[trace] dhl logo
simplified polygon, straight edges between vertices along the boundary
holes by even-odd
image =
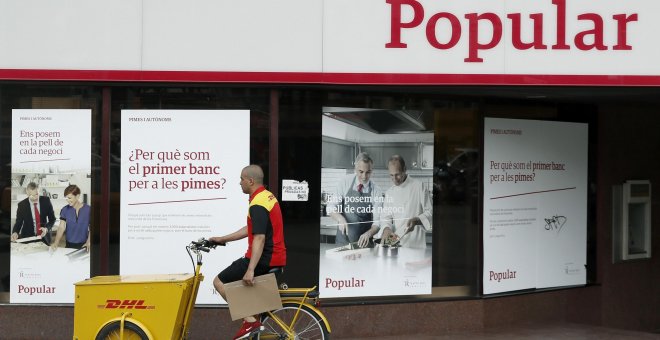
[[[121,300],[107,299],[105,305],[99,305],[98,308],[101,309],[155,309],[155,306],[145,305],[145,300]]]

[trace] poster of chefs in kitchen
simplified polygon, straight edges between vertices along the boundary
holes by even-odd
[[[319,283],[321,294],[326,297],[379,296],[431,294],[432,286],[432,227],[433,118],[431,114],[415,110],[389,110],[337,107],[324,107],[322,122],[322,164],[321,175]]]
[[[74,283],[88,278],[90,273],[90,261],[91,195],[91,109],[13,109],[12,114],[12,136],[10,244],[10,303],[74,303]]]

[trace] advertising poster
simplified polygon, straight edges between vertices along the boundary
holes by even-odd
[[[319,279],[320,293],[325,297],[383,296],[430,294],[432,288],[431,275],[432,237],[433,132],[433,116],[417,111],[399,111],[325,107],[324,111],[322,156],[320,226],[321,230]]]
[[[13,109],[12,115],[11,213],[12,239],[11,246],[10,303],[74,303],[74,283],[90,277],[90,255],[85,245],[90,235],[91,173],[91,109],[54,110],[42,109]],[[78,221],[68,217],[73,210],[78,211]]]
[[[230,233],[246,225],[248,196],[243,193],[239,184],[241,170],[249,164],[249,111],[229,110],[122,110],[120,250],[120,271],[121,275],[194,273],[193,262],[184,249],[191,241]],[[205,254],[202,271],[206,279],[201,282],[197,302],[203,304],[222,303],[220,295],[216,294],[212,285],[213,277],[233,261],[244,254],[248,241],[239,240]]]
[[[588,146],[588,125],[581,123],[486,118],[484,132],[484,188],[483,233],[484,257],[483,290],[487,294],[524,289],[586,284],[586,261]]]

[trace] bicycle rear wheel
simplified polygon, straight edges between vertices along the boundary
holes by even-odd
[[[96,340],[116,340],[120,339],[121,334],[121,326],[120,321],[116,321],[110,323],[103,327],[96,337]],[[128,340],[150,340],[146,334],[140,327],[133,323],[129,321],[125,321],[124,324],[123,339]]]
[[[294,334],[294,338],[290,338],[285,330],[272,319],[269,314],[263,314],[261,322],[266,329],[258,334],[257,339],[278,339],[301,340],[326,340],[330,338],[322,318],[312,309],[304,305],[300,307],[300,311],[294,324],[291,323],[299,308],[299,304],[295,303],[284,303],[282,308],[271,312],[274,315],[290,328]]]

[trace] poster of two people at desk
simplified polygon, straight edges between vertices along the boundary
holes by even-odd
[[[74,283],[88,278],[90,274],[89,237],[92,224],[90,220],[91,176],[91,109],[13,109],[12,116],[11,209],[10,297],[10,303],[74,303]]]

